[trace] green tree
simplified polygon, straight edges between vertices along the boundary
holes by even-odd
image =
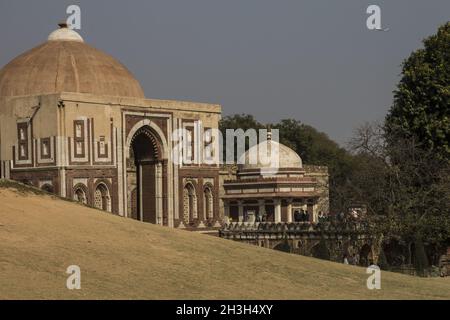
[[[426,243],[428,250],[440,251],[450,244],[450,210],[448,204],[450,200],[450,34],[450,21],[438,28],[437,33],[424,40],[424,47],[415,51],[403,62],[402,77],[395,92],[394,102],[385,120],[385,155],[388,162],[388,179],[391,195],[391,207],[394,212],[393,216],[392,232],[398,234],[409,243],[417,243],[419,234],[419,242],[416,246],[416,251],[423,247],[422,241]]]
[[[381,248],[378,259],[378,263],[377,264],[380,268],[382,270],[387,270],[389,269],[389,265],[383,248]]]
[[[428,265],[428,260],[423,242],[420,236],[418,236],[415,241],[414,243],[414,247],[415,249],[413,255],[414,253],[414,266],[418,275],[423,276],[425,276],[426,272],[427,267],[428,269],[429,263]]]
[[[253,129],[257,130],[266,128],[266,126],[256,120],[252,115],[246,114],[236,114],[234,115],[226,116],[222,118],[222,119],[219,123],[219,128],[222,134],[223,140],[221,147],[224,161],[226,158],[225,149],[226,151],[226,130],[231,129],[235,130],[237,129],[241,129],[245,132],[249,129]],[[237,161],[238,156],[237,153],[237,146],[235,142],[234,147],[234,161]],[[246,141],[245,150],[249,149],[249,140]],[[236,137],[235,140],[236,143]]]
[[[266,127],[262,123],[258,122],[252,115],[246,114],[234,114],[236,115],[231,115],[223,117],[219,124],[219,127],[225,138],[225,129],[243,129],[244,131],[248,129],[255,129],[257,130]]]
[[[450,163],[441,157],[437,157],[435,150],[427,150],[419,146],[414,137],[408,138],[400,136],[386,144],[385,136],[392,136],[392,132],[386,133],[380,125],[376,127],[365,125],[358,130],[356,135],[352,142],[353,147],[356,151],[355,155],[360,161],[350,178],[354,194],[367,203],[374,233],[383,235],[384,239],[400,239],[409,246],[416,241],[417,235],[421,235],[421,240],[425,242],[431,256],[437,257],[449,245],[450,233],[450,209],[448,205],[450,201]]]
[[[386,239],[398,238],[410,246],[416,243],[420,234],[420,244],[414,247],[419,250],[425,242],[427,250],[432,250],[429,256],[437,257],[450,243],[450,210],[448,204],[450,200],[450,151],[449,147],[450,135],[450,23],[445,23],[436,34],[424,40],[424,48],[415,51],[403,64],[401,79],[394,94],[394,102],[382,125],[367,124],[358,129],[352,142],[352,150],[356,150],[355,156],[360,160],[350,179],[356,195],[367,202],[371,213],[383,215],[384,219],[375,224],[378,233],[383,234]]]
[[[450,138],[450,21],[439,28],[436,34],[424,40],[424,47],[415,51],[403,62],[402,77],[395,92],[394,103],[386,118],[386,128],[388,132],[388,142],[395,141],[399,134],[406,138],[416,136],[422,147],[435,151],[440,156],[450,160],[450,148],[449,144]]]

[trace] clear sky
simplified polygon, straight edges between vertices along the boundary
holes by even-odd
[[[262,122],[277,121],[284,118],[293,118],[312,125],[343,145],[352,134],[353,129],[363,122],[382,119],[392,101],[392,92],[399,78],[401,61],[420,46],[422,39],[436,32],[438,26],[450,20],[450,0],[397,0],[393,1],[367,0],[276,0],[129,0],[49,1],[0,0],[0,66],[4,65],[14,57],[46,40],[47,35],[56,28],[56,24],[67,16],[65,12],[68,5],[77,3],[81,8],[81,34],[88,43],[112,55],[125,64],[141,83],[148,98],[173,99],[218,103],[222,105],[224,115],[249,112]],[[366,8],[371,4],[380,5],[382,27],[391,29],[387,32],[369,31],[366,26]]]

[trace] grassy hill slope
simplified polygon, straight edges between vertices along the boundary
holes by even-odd
[[[38,195],[3,187],[0,190],[0,299],[88,299],[303,299],[414,299],[450,298],[450,279],[424,279],[386,272],[382,273],[382,290],[367,290],[366,285],[367,276],[364,269],[270,250],[205,235],[143,223],[119,217],[46,195]],[[64,270],[70,265],[78,265],[81,269],[81,290],[67,290],[66,285],[67,275]]]

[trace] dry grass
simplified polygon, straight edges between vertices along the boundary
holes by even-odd
[[[365,269],[300,256],[292,255],[238,243],[214,237],[142,223],[98,211],[46,195],[39,195],[4,187],[0,191],[0,299],[7,299],[336,299],[450,299],[450,279],[424,279],[386,272],[382,273],[382,290],[367,290]],[[68,290],[65,285],[67,277],[66,268],[73,264],[81,266],[81,290]]]

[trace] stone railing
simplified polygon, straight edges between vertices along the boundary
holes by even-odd
[[[327,222],[314,223],[306,222],[290,222],[292,223],[282,222],[278,223],[272,222],[231,222],[223,225],[220,231],[224,233],[243,232],[274,232],[281,233],[285,232],[290,233],[300,233],[311,232],[315,233],[322,232],[328,233],[333,232],[355,232],[362,233],[368,229],[368,225],[363,222],[350,222],[346,221],[344,222],[335,223]]]

